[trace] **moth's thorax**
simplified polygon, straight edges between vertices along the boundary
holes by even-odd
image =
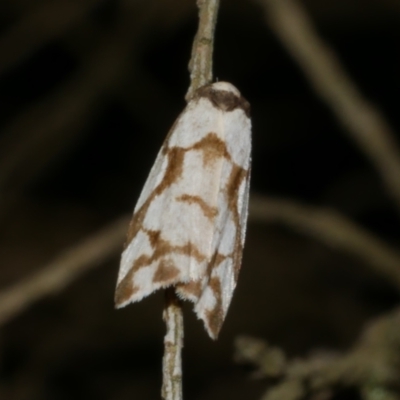
[[[229,112],[233,111],[237,109],[242,109],[248,118],[250,115],[250,105],[244,97],[242,96],[237,88],[231,84],[227,82],[217,82],[212,84],[206,85],[198,89],[195,94],[193,98],[206,98],[218,109],[225,112]]]
[[[210,85],[214,91],[224,91],[229,92],[233,94],[237,97],[239,98],[241,97],[241,93],[240,92],[236,87],[231,84],[227,82],[219,81],[221,82],[217,82]]]

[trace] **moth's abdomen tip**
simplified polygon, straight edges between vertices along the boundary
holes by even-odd
[[[211,326],[209,325],[209,321],[204,321],[206,331],[212,340],[216,341],[217,340],[222,326],[222,321],[221,324],[218,326]]]
[[[214,341],[216,341],[218,338],[219,332],[217,333],[212,333],[208,331],[209,337]]]
[[[221,327],[217,328],[209,326],[207,321],[203,320],[205,329],[209,337],[214,341],[215,341],[218,339]]]
[[[199,309],[198,304],[195,307],[195,311],[199,319],[204,323],[204,327],[209,336],[213,340],[217,340],[223,323],[224,319],[219,313],[214,310],[207,310]]]
[[[118,303],[115,301],[114,302],[114,307],[116,310],[120,310],[119,309],[124,307],[122,304]]]
[[[133,295],[137,292],[137,288],[135,288],[132,284],[130,280],[125,280],[124,278],[118,285],[115,292],[114,300],[115,308],[119,309],[124,307],[130,303],[132,302]]]
[[[125,307],[128,303],[127,301],[122,301],[118,294],[118,291],[116,291],[114,299],[114,306],[117,310],[118,309]]]

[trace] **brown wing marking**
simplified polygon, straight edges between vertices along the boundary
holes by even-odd
[[[179,275],[180,271],[178,268],[176,268],[171,260],[161,260],[157,269],[157,270],[154,275],[153,280],[154,283],[159,283],[168,282],[173,280]]]
[[[203,153],[203,160],[205,164],[210,163],[221,157],[228,158],[230,157],[225,144],[215,133],[212,132],[208,134],[201,140],[187,148],[177,147],[164,147],[166,156],[168,158],[168,162],[164,176],[162,180],[149,196],[140,208],[134,215],[130,223],[125,244],[125,249],[142,227],[143,221],[150,205],[154,198],[162,193],[166,189],[179,180],[183,171],[184,157],[186,152],[193,150],[201,150]]]
[[[178,147],[173,147],[168,150],[166,155],[168,159],[168,163],[166,169],[163,179],[133,216],[129,226],[125,246],[126,247],[142,228],[143,221],[147,213],[148,208],[155,197],[159,195],[181,177],[183,170],[184,157],[186,150]]]
[[[140,269],[146,267],[157,261],[159,262],[154,278],[154,283],[160,283],[160,277],[164,276],[165,278],[163,282],[165,286],[172,283],[177,274],[173,274],[175,270],[179,271],[179,268],[174,265],[170,260],[166,260],[166,256],[170,254],[182,254],[196,259],[199,263],[204,261],[205,257],[192,243],[188,242],[184,245],[179,246],[173,245],[165,239],[162,239],[159,231],[143,230],[148,234],[150,242],[152,243],[154,251],[152,255],[141,255],[135,260],[130,270],[118,285],[115,294],[115,303],[118,305],[127,301],[140,289],[133,284],[133,275]],[[166,266],[168,267],[168,272],[163,273],[162,269]]]
[[[190,204],[195,204],[200,207],[205,217],[211,220],[213,220],[216,216],[218,212],[217,208],[209,206],[200,196],[196,196],[185,194],[174,199],[177,201],[186,202]]]
[[[243,247],[242,232],[240,224],[240,216],[238,207],[239,193],[239,188],[243,181],[249,178],[249,171],[235,164],[234,163],[231,174],[226,186],[225,191],[229,209],[233,218],[236,229],[236,233],[234,250],[232,256],[234,264],[235,280],[237,282],[239,272],[241,265],[242,255],[243,251]]]

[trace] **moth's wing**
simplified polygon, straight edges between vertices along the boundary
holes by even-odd
[[[131,302],[137,301],[158,289],[182,282],[197,281],[204,275],[212,255],[215,221],[217,214],[220,176],[224,160],[219,153],[222,141],[218,135],[221,123],[221,113],[206,99],[200,98],[190,102],[173,127],[156,160],[137,203],[129,229],[126,247],[122,255],[115,297],[116,307],[121,307]]]
[[[218,200],[218,215],[215,221],[214,236],[212,245],[213,255],[207,268],[207,272],[199,281],[178,285],[177,292],[184,298],[192,300],[195,304],[195,310],[199,318],[203,320],[208,333],[212,338],[216,338],[220,330],[230,304],[236,284],[241,263],[247,220],[249,191],[251,140],[251,122],[242,110],[238,109],[224,116],[224,127],[226,146],[229,156],[224,159],[220,179],[220,184]]]

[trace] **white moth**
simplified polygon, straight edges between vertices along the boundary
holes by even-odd
[[[246,228],[248,204],[251,142],[251,122],[249,116],[249,104],[234,86],[225,82],[219,82],[199,88],[171,129],[160,151],[136,205],[127,236],[126,246],[122,255],[115,296],[115,301],[118,308],[139,300],[159,289],[174,286],[180,298],[192,301],[198,318],[202,319],[211,338],[217,337],[227,312],[236,284],[240,268]]]

